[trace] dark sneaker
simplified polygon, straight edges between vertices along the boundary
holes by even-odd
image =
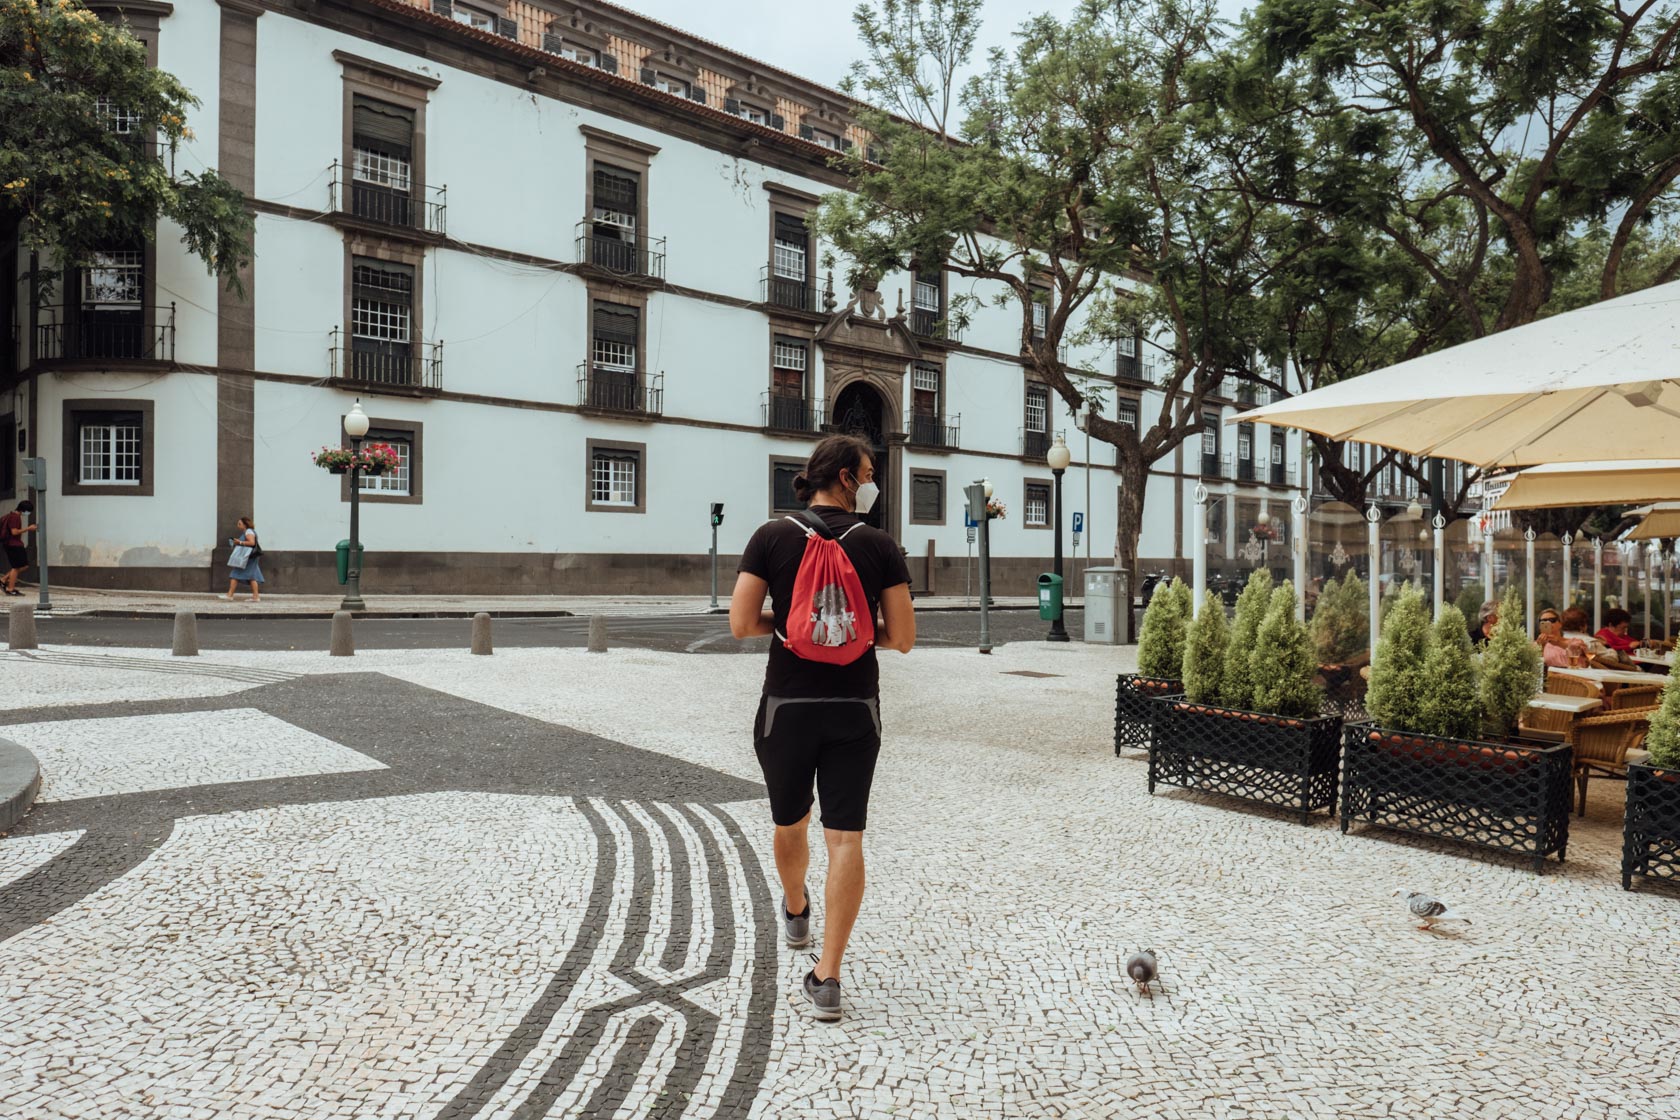
[[[802,913],[798,915],[790,914],[786,907],[786,897],[782,903],[782,911],[785,943],[791,948],[802,948],[810,944],[810,918],[811,912],[810,893],[807,885],[805,892],[806,896],[806,904]]]
[[[813,1017],[820,1021],[838,1021],[841,1017],[841,988],[837,977],[818,982],[813,969],[806,974],[803,981],[803,989],[812,1006]]]

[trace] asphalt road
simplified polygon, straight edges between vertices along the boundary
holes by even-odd
[[[609,645],[673,652],[708,653],[763,653],[768,639],[739,642],[730,636],[726,617],[719,615],[609,618]],[[200,647],[207,650],[327,650],[331,627],[328,619],[220,619],[205,617],[199,620]],[[73,616],[38,620],[39,639],[46,644],[170,649],[174,620],[167,618],[82,618]],[[469,646],[470,619],[357,619],[354,639],[359,649],[445,648]],[[493,622],[493,641],[503,647],[584,647],[587,643],[588,618],[560,618],[500,618]],[[980,615],[977,611],[940,611],[918,615],[918,645],[958,647],[978,645]],[[990,623],[992,644],[1043,640],[1049,627],[1031,610],[992,611]],[[1082,632],[1081,611],[1068,610],[1064,625],[1076,642]]]

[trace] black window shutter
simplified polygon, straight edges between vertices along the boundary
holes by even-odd
[[[656,82],[657,78],[656,72],[650,68],[643,67],[640,72],[640,79],[643,84],[652,85]]]
[[[698,103],[703,105],[707,104],[707,96],[705,90],[697,85],[691,85],[689,95],[690,99]]]
[[[773,507],[778,510],[796,510],[802,508],[796,497],[792,480],[803,470],[799,464],[777,464],[774,469],[773,482]]]
[[[542,38],[542,49],[546,52],[553,54],[560,54],[563,48],[563,40],[560,36],[551,32],[544,32]]]
[[[618,72],[618,64],[616,56],[606,52],[602,52],[599,56],[598,61],[599,68],[607,72],[615,74]]]
[[[407,158],[411,147],[414,124],[414,110],[380,102],[357,94],[353,100],[352,114],[353,142],[362,142],[378,146],[392,154]]]
[[[781,116],[777,114],[771,114],[770,119],[770,127],[780,131],[785,131],[785,119]]]
[[[639,210],[639,178],[632,173],[605,166],[597,165],[594,171],[594,203],[596,207],[636,216]]]
[[[447,18],[452,18],[452,5],[451,0],[432,0],[431,10],[436,14],[443,16]]]
[[[636,345],[638,339],[639,308],[596,301],[593,313],[595,339]]]
[[[942,505],[941,480],[933,476],[914,476],[912,483],[913,519],[920,521],[936,521],[940,519]]]
[[[729,113],[738,115],[741,111],[741,104],[738,99],[730,98],[726,98],[724,105],[725,111]]]
[[[806,140],[815,140],[815,131],[813,127],[802,123],[799,128],[799,137]]]
[[[842,138],[840,142],[842,151],[849,151],[855,146],[852,140]]]
[[[414,274],[412,266],[395,262],[382,261],[368,258],[357,258],[353,261],[352,278],[352,296],[388,303],[411,303]]]
[[[775,240],[798,244],[802,247],[808,248],[809,236],[807,226],[801,218],[777,212],[775,219]]]
[[[505,38],[518,40],[518,26],[515,20],[498,16],[497,21],[497,30],[499,35]]]
[[[866,147],[865,157],[870,163],[880,164],[879,151],[875,146],[871,145]]]

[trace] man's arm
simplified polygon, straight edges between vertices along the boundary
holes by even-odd
[[[907,653],[913,648],[916,637],[916,622],[908,583],[901,583],[883,590],[880,601],[883,625],[876,637],[876,647]]]
[[[737,639],[774,635],[774,616],[763,609],[768,589],[767,581],[758,576],[743,572],[738,577],[731,601],[729,614],[731,633]]]

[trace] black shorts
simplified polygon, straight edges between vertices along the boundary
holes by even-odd
[[[821,821],[826,830],[861,831],[865,828],[869,795],[881,740],[877,699],[796,699],[762,697],[754,725],[755,749],[769,794],[773,819],[780,826],[796,825],[812,808],[814,783],[821,807]]]
[[[9,569],[26,569],[29,565],[29,555],[26,547],[17,545],[5,545],[6,557]]]

